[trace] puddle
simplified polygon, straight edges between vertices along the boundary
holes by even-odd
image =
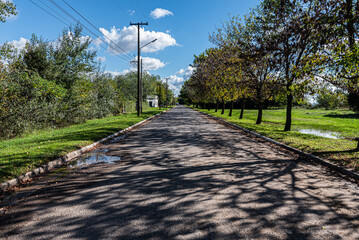
[[[102,163],[114,163],[121,160],[121,156],[114,156],[108,155],[109,150],[104,148],[100,148],[84,154],[75,160],[71,162],[70,162],[69,166],[72,167],[81,167],[93,164]]]
[[[340,135],[341,134],[337,132],[325,131],[313,129],[298,129],[297,131],[301,133],[313,135],[322,137],[326,138],[335,139],[341,139]]]
[[[123,134],[125,135],[122,135],[118,137],[116,137],[111,140],[110,139],[110,143],[113,143],[121,140],[127,137],[127,134]]]

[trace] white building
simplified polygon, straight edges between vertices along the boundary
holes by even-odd
[[[148,95],[147,94],[146,98],[149,105],[149,107],[158,107],[158,96]]]

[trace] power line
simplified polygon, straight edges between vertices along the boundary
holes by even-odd
[[[44,11],[59,21],[68,26],[69,26],[69,25],[54,15],[50,12],[45,9],[33,1],[31,0],[29,0],[29,1]]]
[[[123,10],[120,4],[118,4],[119,9],[121,10],[124,16],[126,16],[127,13],[125,13],[127,12]],[[116,4],[118,2],[115,0]]]
[[[138,14],[138,10],[137,12],[136,9],[132,3],[131,0],[128,0],[128,2],[129,2],[131,6],[134,10],[136,14],[139,18],[142,17]]]
[[[82,18],[95,29],[113,44],[123,51],[123,52],[131,58],[133,57],[129,54],[116,43],[114,42],[100,31],[97,27],[93,24],[81,14],[69,4],[64,0],[62,1],[68,6]]]
[[[69,21],[59,13],[55,10],[49,6],[41,0],[37,0],[40,2],[49,9],[56,14],[65,21],[67,21],[71,26],[71,22]]]
[[[143,15],[145,21],[147,21],[147,17],[146,17],[142,8],[138,1],[139,0],[136,0],[136,2],[140,10],[142,15]]]
[[[71,23],[71,22],[70,22],[54,10],[52,9],[55,13],[63,18],[68,22],[70,23],[70,24],[65,23],[64,21],[60,19],[56,16],[38,4],[33,1],[34,0],[28,0],[36,6],[38,7],[56,19],[61,22],[65,25],[69,27],[71,27]],[[101,43],[98,43],[96,38],[94,41],[98,46],[103,48],[105,51],[106,49],[101,46]],[[127,62],[128,62],[128,60],[123,58],[118,55],[115,55],[123,60]],[[45,4],[40,0],[39,1],[50,9],[52,8],[50,7]],[[101,40],[102,43],[107,44],[105,43]],[[83,26],[82,23],[81,25]],[[110,47],[109,44],[108,46]]]
[[[59,5],[53,0],[49,0],[50,2],[63,12],[72,19],[79,24],[89,32],[93,35],[98,38],[100,38],[100,37],[86,26],[82,24],[79,20],[74,17]],[[126,61],[127,63],[129,60],[130,59],[125,59],[125,58],[119,55],[116,55],[120,58]],[[120,53],[118,50],[117,53]],[[107,46],[111,47],[110,45]],[[104,43],[102,40],[101,41]],[[114,50],[116,50],[115,48]]]

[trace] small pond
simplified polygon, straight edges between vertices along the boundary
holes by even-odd
[[[341,133],[329,131],[318,130],[316,129],[298,129],[297,131],[301,133],[312,135],[313,135],[326,138],[335,139],[341,139],[340,134]]]

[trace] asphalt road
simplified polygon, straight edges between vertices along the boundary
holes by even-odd
[[[332,175],[323,168],[302,162],[296,157],[270,145],[244,135],[238,131],[224,126],[206,118],[195,111],[182,107],[178,107],[130,133],[128,137],[107,145],[110,155],[119,156],[123,159],[113,164],[96,164],[89,167],[73,170],[67,175],[39,191],[16,206],[10,209],[8,213],[0,218],[0,238],[7,239],[359,239],[359,187]]]

